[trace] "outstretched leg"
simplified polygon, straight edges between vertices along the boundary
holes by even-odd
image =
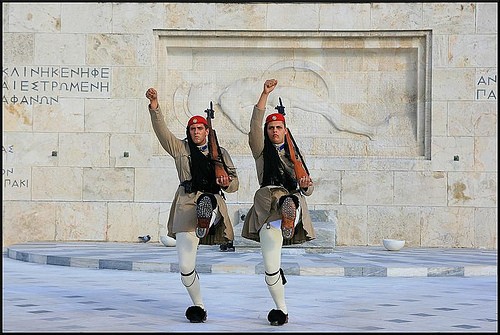
[[[180,232],[176,234],[176,247],[178,255],[179,267],[181,275],[181,281],[186,288],[194,306],[189,307],[186,313],[186,317],[192,322],[204,322],[206,319],[206,313],[201,293],[200,283],[198,274],[195,270],[197,250],[199,239],[191,232]]]
[[[268,226],[264,225],[259,232],[261,247],[263,257],[265,273],[265,280],[270,293],[277,308],[270,311],[268,319],[272,325],[281,325],[288,322],[288,313],[285,301],[285,296],[284,285],[286,282],[281,266],[281,251],[283,238],[282,235],[281,230],[276,228],[271,225]]]

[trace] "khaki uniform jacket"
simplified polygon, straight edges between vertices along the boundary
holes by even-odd
[[[153,129],[161,145],[174,159],[179,181],[181,182],[192,179],[190,168],[190,149],[187,140],[177,138],[168,128],[165,121],[160,106],[155,110],[148,107],[150,112]],[[176,232],[194,232],[197,224],[196,205],[196,201],[203,192],[186,193],[183,186],[179,185],[174,197],[171,207],[167,224],[168,236],[175,238]],[[227,206],[223,197],[219,194],[214,194],[218,205],[219,211],[222,217],[218,224],[211,229],[207,236],[200,240],[200,244],[220,244],[234,239],[234,235],[233,226],[229,216]],[[232,179],[229,186],[222,191],[229,193],[236,192],[239,187],[239,182],[235,167],[229,154],[225,149],[221,147],[222,156],[228,168],[228,174]]]
[[[280,197],[290,193],[286,188],[277,186],[265,186],[256,191],[254,198],[254,203],[246,215],[242,232],[242,237],[260,242],[259,231],[264,224],[282,218],[278,208],[278,202]],[[249,144],[255,161],[259,186],[262,182],[264,173],[264,160],[263,156],[264,142],[264,135],[263,122],[265,110],[261,110],[254,106],[250,123]],[[301,189],[300,192],[294,193],[299,199],[301,210],[299,220],[296,226],[294,236],[289,240],[284,240],[283,244],[299,244],[316,238],[305,196],[313,194],[314,185],[306,190]],[[293,162],[284,156],[284,149],[279,155],[284,164],[286,169],[294,176]]]

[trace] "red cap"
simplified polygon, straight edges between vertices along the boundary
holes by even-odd
[[[285,119],[283,114],[279,113],[274,113],[269,115],[268,115],[266,119],[266,123],[268,123],[274,121],[280,121],[285,122]]]
[[[200,123],[208,126],[208,123],[206,119],[202,116],[197,115],[192,117],[191,117],[188,122],[188,125],[186,126],[190,127],[191,125]]]

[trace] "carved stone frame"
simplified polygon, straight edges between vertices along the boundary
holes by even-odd
[[[179,85],[199,84],[203,81],[224,86],[235,80],[258,72],[264,82],[266,72],[272,76],[272,64],[280,63],[283,76],[298,79],[320,92],[326,77],[339,74],[328,67],[338,61],[335,69],[353,64],[362,76],[370,77],[371,83],[362,90],[363,107],[352,109],[353,117],[371,117],[389,104],[407,99],[402,112],[395,119],[384,120],[381,114],[378,120],[370,120],[366,122],[378,122],[376,128],[385,121],[396,135],[406,125],[410,131],[402,138],[389,137],[380,141],[373,141],[348,131],[323,133],[314,128],[318,123],[314,116],[305,118],[294,116],[293,110],[289,114],[292,121],[303,126],[303,137],[310,137],[310,141],[305,144],[312,156],[323,150],[325,145],[319,142],[324,138],[336,148],[348,148],[341,152],[326,152],[326,155],[362,156],[369,152],[369,156],[430,159],[431,119],[431,30],[407,31],[307,31],[167,30],[154,30],[156,41],[157,83],[163,107],[173,110],[183,110],[167,117],[177,125],[172,129],[180,135],[184,134],[185,120],[194,113],[201,113],[204,106],[208,107],[208,98],[193,111],[186,107],[190,102],[180,94]],[[219,121],[230,136],[240,138],[247,120],[235,120],[244,126],[231,135],[233,119],[229,118]],[[398,79],[397,66],[405,67],[400,79],[400,86],[396,80],[389,83],[393,86],[389,89],[376,82],[377,74],[382,79],[392,75]],[[390,89],[397,91],[401,85],[409,86],[408,93],[390,96]],[[345,98],[349,94],[338,95],[335,100]],[[350,85],[353,80],[346,80],[345,86]],[[300,67],[306,67],[307,71],[298,71]],[[345,91],[350,91],[343,86],[337,86]],[[308,132],[307,121],[312,123]],[[399,120],[394,125],[390,124],[393,120]],[[370,56],[377,60],[372,64]],[[258,95],[254,95],[254,102],[258,100]],[[367,110],[372,104],[377,107]],[[244,118],[240,111],[237,117]],[[307,72],[315,75],[306,77]],[[261,90],[261,84],[256,88]]]

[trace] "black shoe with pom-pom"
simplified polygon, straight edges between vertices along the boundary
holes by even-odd
[[[286,323],[288,323],[288,314],[285,314],[283,311],[279,310],[273,309],[269,312],[268,316],[268,320],[272,326],[280,326]]]
[[[207,313],[204,309],[199,306],[190,306],[186,311],[185,315],[188,320],[192,323],[201,323],[206,321],[207,317]]]

